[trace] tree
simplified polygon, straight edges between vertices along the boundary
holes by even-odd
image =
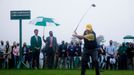
[[[120,43],[116,41],[113,41],[113,43],[116,49],[118,49],[118,48],[120,45]]]
[[[97,39],[97,43],[100,45],[104,43],[105,42],[104,37],[103,35],[99,35],[96,39]]]
[[[72,37],[71,40],[71,42],[75,43],[73,44],[80,43],[81,43],[81,40],[76,37]]]

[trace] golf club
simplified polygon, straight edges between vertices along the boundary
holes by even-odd
[[[85,16],[92,7],[96,7],[96,5],[95,4],[91,4],[89,8],[87,10],[83,15],[77,25],[74,31],[76,33],[77,30],[81,22]]]

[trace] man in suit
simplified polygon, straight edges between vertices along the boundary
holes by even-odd
[[[50,70],[51,69],[55,66],[54,65],[55,60],[54,62],[55,58],[54,57],[57,51],[58,47],[57,41],[56,37],[53,36],[53,32],[51,30],[49,33],[49,37],[47,37],[45,41],[44,37],[43,35],[43,40],[46,44],[45,48],[46,54],[46,60],[47,66]]]
[[[40,36],[38,36],[38,29],[35,29],[34,32],[35,35],[31,37],[31,42],[30,40],[32,52],[33,59],[32,60],[32,67],[34,68],[38,67],[36,68],[39,68],[39,55],[42,44],[42,41]]]

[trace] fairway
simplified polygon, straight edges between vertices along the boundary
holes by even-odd
[[[0,75],[80,75],[80,70],[0,70]],[[101,72],[101,75],[134,75],[134,71],[130,70],[132,71],[127,70],[123,71],[115,70],[117,71],[112,71],[108,70],[108,71]],[[86,75],[95,75],[95,74],[94,70],[87,70],[86,73]]]

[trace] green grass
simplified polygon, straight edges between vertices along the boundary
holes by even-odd
[[[80,75],[80,70],[0,70],[0,75]],[[122,71],[116,70],[118,71],[112,71],[108,70],[100,73],[102,74],[100,75],[134,75],[134,71],[127,71],[129,70]],[[95,71],[93,70],[87,70],[86,73],[86,75],[95,75]]]

